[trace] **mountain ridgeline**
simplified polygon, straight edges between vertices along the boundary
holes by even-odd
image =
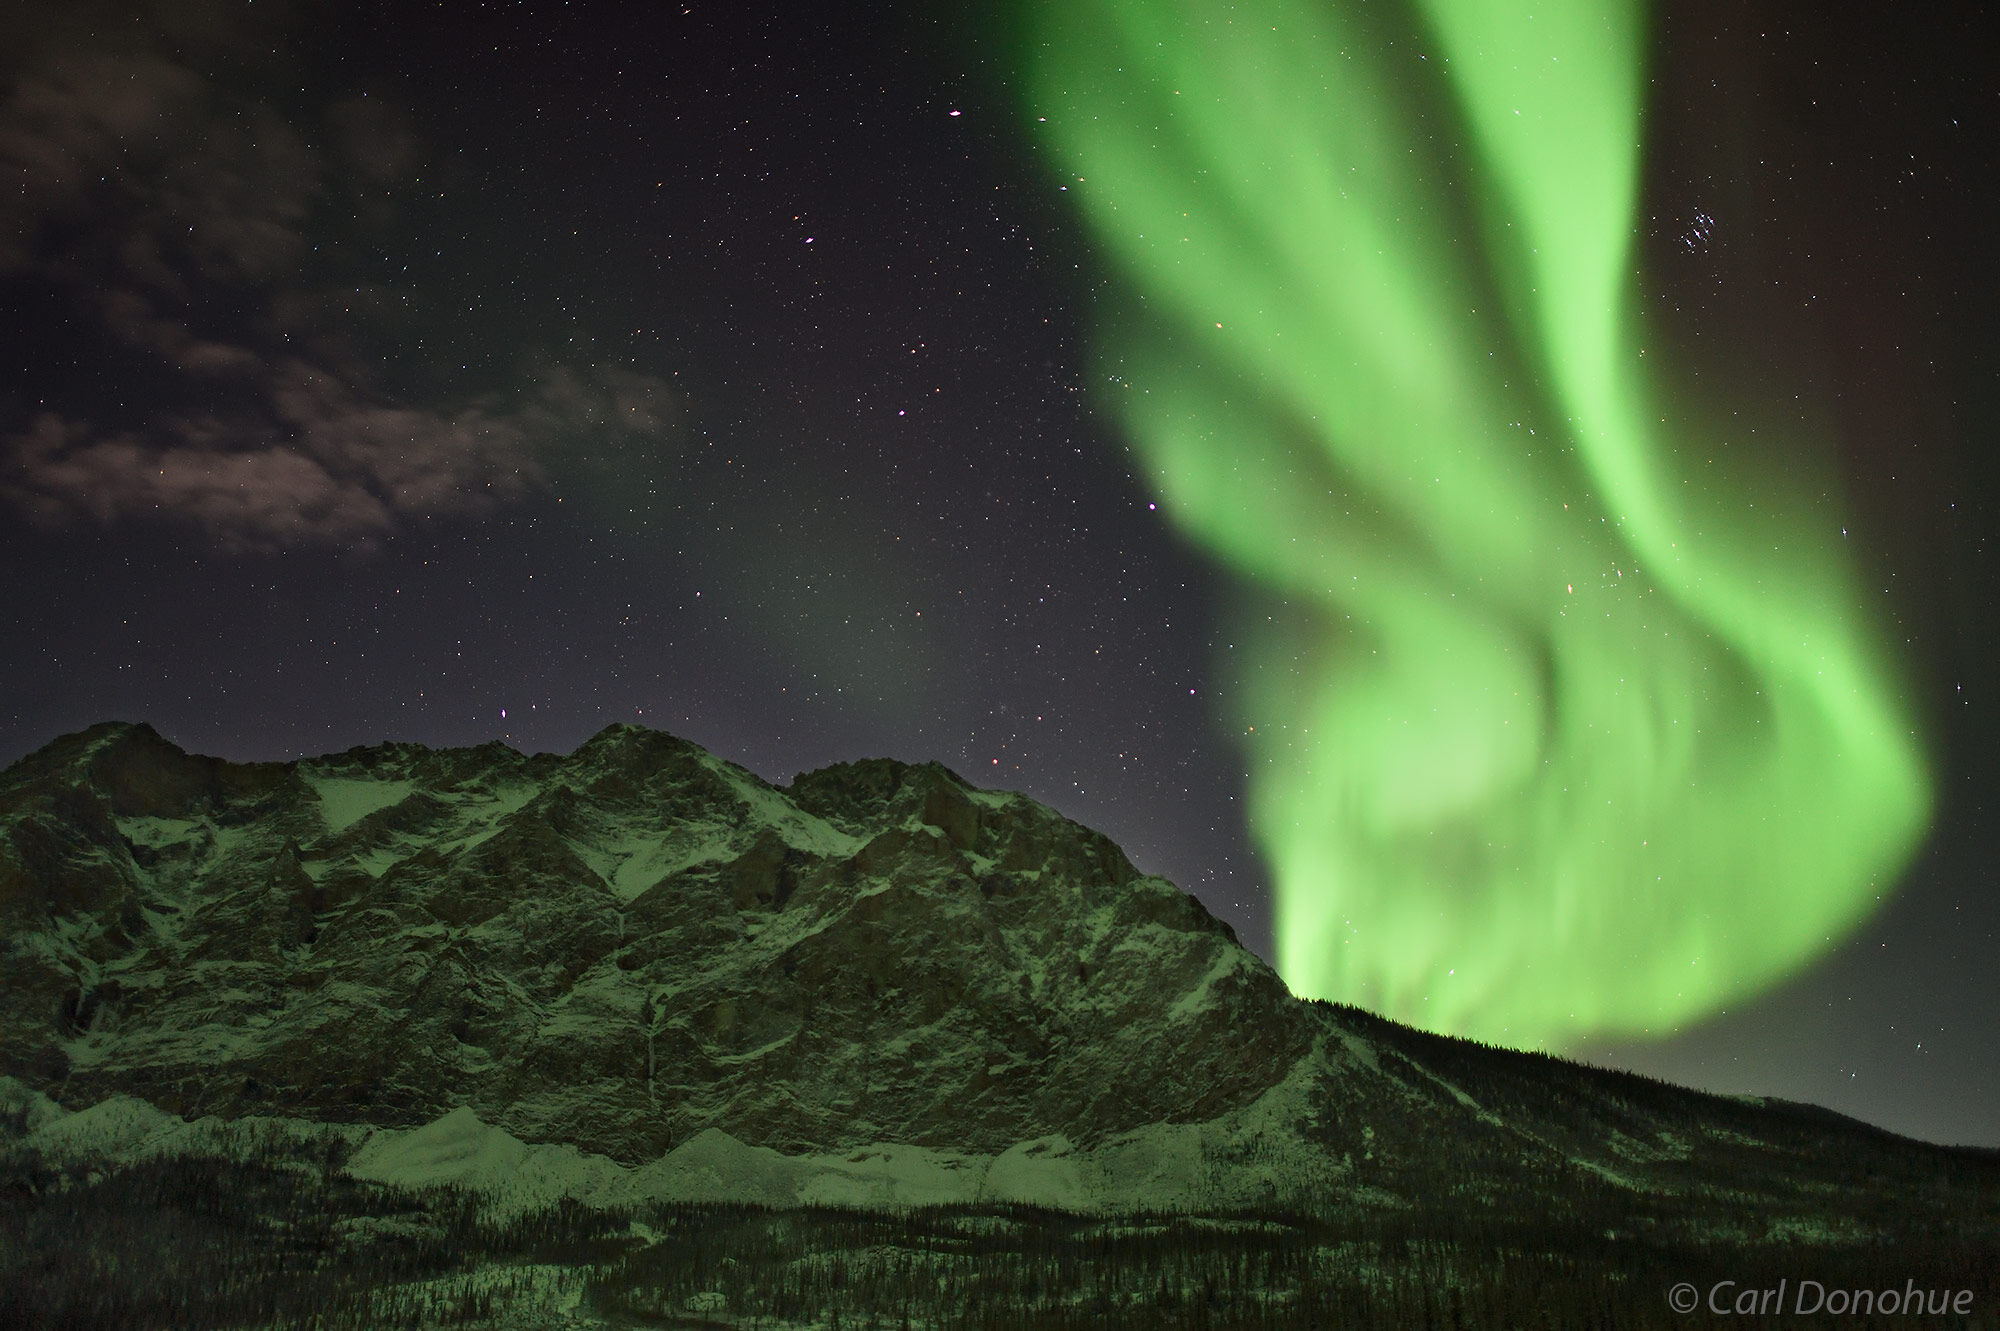
[[[100,726],[24,759],[0,783],[0,921],[10,953],[0,1069],[75,1103],[126,1093],[185,1117],[281,1113],[324,1120],[414,1127],[462,1105],[527,1141],[563,1141],[629,1164],[655,1159],[708,1127],[778,1151],[843,1150],[883,1141],[991,1152],[1052,1133],[1090,1144],[1148,1124],[1204,1122],[1252,1103],[1314,1046],[1316,1022],[1192,897],[1135,871],[1115,845],[1023,797],[975,790],[940,766],[871,761],[828,767],[780,789],[673,736],[629,726],[610,727],[567,757],[391,745],[295,764],[233,764],[184,754],[146,727]]]
[[[779,787],[670,734],[615,724],[567,756],[388,744],[298,762],[241,764],[187,754],[144,725],[109,723],[58,739],[0,774],[0,1140],[40,1161],[217,1158],[257,1134],[386,1186],[450,1183],[524,1206],[1029,1207],[1065,1214],[1283,1215],[1302,1225],[1399,1225],[1408,1234],[1531,1233],[1560,1249],[1818,1245],[1988,1253],[2000,1228],[2000,1165],[1991,1154],[1917,1144],[1805,1105],[1711,1096],[1628,1075],[1422,1033],[1351,1008],[1300,1001],[1191,896],[1136,869],[1110,840],[1021,795],[976,789],[942,766],[875,759],[826,767]]]

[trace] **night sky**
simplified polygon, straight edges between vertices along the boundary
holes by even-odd
[[[7,352],[0,419],[0,762],[101,719],[147,720],[185,749],[243,759],[301,757],[389,739],[566,751],[610,721],[640,721],[694,740],[772,780],[863,755],[942,761],[974,783],[1022,790],[1112,837],[1272,956],[1270,884],[1245,828],[1243,753],[1222,704],[1243,684],[1224,626],[1243,589],[1173,529],[1106,404],[1090,330],[1113,281],[1032,134],[1009,52],[947,16],[886,6],[161,4],[32,4],[8,19],[0,129],[0,276]],[[1807,1099],[1930,1140],[2000,1144],[2000,896],[1994,891],[1996,510],[2000,348],[1991,164],[2000,158],[2000,98],[1969,7],[1747,6],[1656,12],[1640,258],[1653,319],[1720,395],[1806,402],[1838,461],[1856,566],[1905,656],[1938,787],[1935,827],[1896,895],[1810,971],[1662,1044],[1587,1049],[1587,1057],[1703,1087]]]

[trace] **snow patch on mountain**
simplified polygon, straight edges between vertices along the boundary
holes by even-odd
[[[824,820],[798,808],[782,793],[733,765],[716,764],[716,769],[728,780],[737,796],[746,807],[754,824],[774,827],[787,845],[830,858],[852,856],[864,843],[863,839],[840,831]]]
[[[586,1154],[567,1144],[528,1145],[500,1128],[483,1123],[471,1109],[461,1107],[422,1127],[409,1130],[380,1130],[372,1134],[347,1163],[347,1172],[357,1178],[415,1188],[452,1185],[487,1194],[503,1214],[545,1206],[565,1197],[595,1199],[613,1192],[629,1172],[606,1157]]]
[[[301,767],[298,775],[318,794],[321,814],[330,832],[338,833],[378,810],[398,804],[410,796],[416,788],[414,782],[407,780],[386,780],[329,776]]]
[[[44,1094],[12,1076],[0,1076],[0,1125],[14,1133],[31,1134],[68,1115],[68,1111]]]
[[[126,816],[115,819],[120,833],[136,845],[153,849],[190,842],[203,824],[197,820],[154,816]]]
[[[1080,1211],[1089,1209],[1089,1193],[1069,1138],[1059,1133],[1020,1143],[994,1158],[989,1165],[980,1201],[1037,1203]]]
[[[508,1216],[568,1197],[599,1207],[626,1207],[654,1200],[887,1208],[1011,1201],[1085,1212],[1133,1210],[1213,1210],[1322,1200],[1343,1182],[1336,1171],[1303,1169],[1294,1129],[1311,1069],[1305,1066],[1245,1110],[1206,1123],[1150,1125],[1085,1151],[1059,1133],[1024,1141],[996,1155],[899,1143],[878,1143],[838,1153],[788,1154],[743,1142],[718,1128],[705,1129],[660,1158],[635,1168],[567,1144],[527,1143],[462,1105],[415,1129],[375,1128],[272,1117],[185,1120],[125,1094],[72,1113],[11,1078],[0,1078],[0,1108],[26,1126],[19,1141],[53,1159],[93,1164],[119,1163],[172,1154],[246,1156],[275,1142],[292,1143],[294,1156],[340,1141],[354,1147],[343,1168],[354,1178],[412,1188],[455,1186],[478,1192],[497,1213]]]
[[[1219,952],[1195,988],[1182,996],[1167,1012],[1169,1021],[1180,1021],[1216,1006],[1213,994],[1215,986],[1225,978],[1240,970],[1249,954],[1238,949]]]

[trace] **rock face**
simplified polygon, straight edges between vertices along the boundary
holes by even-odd
[[[1022,796],[975,790],[943,767],[874,760],[828,767],[780,789],[671,735],[614,725],[566,757],[389,745],[291,764],[235,764],[185,754],[145,726],[108,724],[54,742],[0,777],[0,912],[9,978],[0,1015],[0,1070],[80,1103],[124,1092],[186,1117],[267,1113],[408,1127],[463,1106],[528,1141],[563,1141],[628,1162],[651,1160],[710,1127],[754,1146],[822,1151],[887,1141],[992,1152],[1052,1132],[1084,1145],[1144,1124],[1205,1121],[1251,1102],[1313,1047],[1313,1021],[1268,968],[1171,883],[1139,875],[1114,844]]]
[[[1036,1201],[1076,1208],[1393,1209],[1435,1217],[1555,1215],[1591,1244],[1610,1233],[1783,1243],[1805,1236],[1987,1243],[2000,1226],[2000,1158],[1905,1142],[1817,1109],[1703,1095],[1637,1077],[1423,1034],[1350,1008],[1303,1002],[1188,895],[1136,871],[1113,843],[1022,796],[975,789],[942,767],[875,760],[831,766],[779,788],[668,734],[614,725],[566,756],[390,744],[294,763],[237,764],[186,754],[143,725],[107,724],[59,739],[0,774],[0,1128],[46,1150],[277,1120],[370,1139],[366,1161],[422,1160],[425,1179],[482,1159],[504,1174],[545,1173],[575,1196],[650,1195],[795,1203],[840,1199]]]

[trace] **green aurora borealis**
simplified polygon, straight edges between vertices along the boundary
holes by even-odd
[[[1635,244],[1647,23],[1640,8],[1575,0],[1529,6],[1425,0],[1406,15],[1284,0],[1218,7],[1185,0],[1077,0],[1032,6],[1023,29],[1027,105],[1098,245],[1123,278],[1098,327],[1100,375],[1169,517],[1245,582],[1245,611],[1230,633],[1231,723],[1245,743],[1253,834],[1276,879],[1278,967],[1297,993],[1357,1003],[1430,1028],[1516,1045],[1571,1046],[1588,1037],[1664,1033],[1793,973],[1878,905],[1923,833],[1931,802],[1925,764],[1883,635],[1860,611],[1841,526],[1807,438],[1777,442],[1724,432],[1719,413],[1676,391],[1639,317]]]

